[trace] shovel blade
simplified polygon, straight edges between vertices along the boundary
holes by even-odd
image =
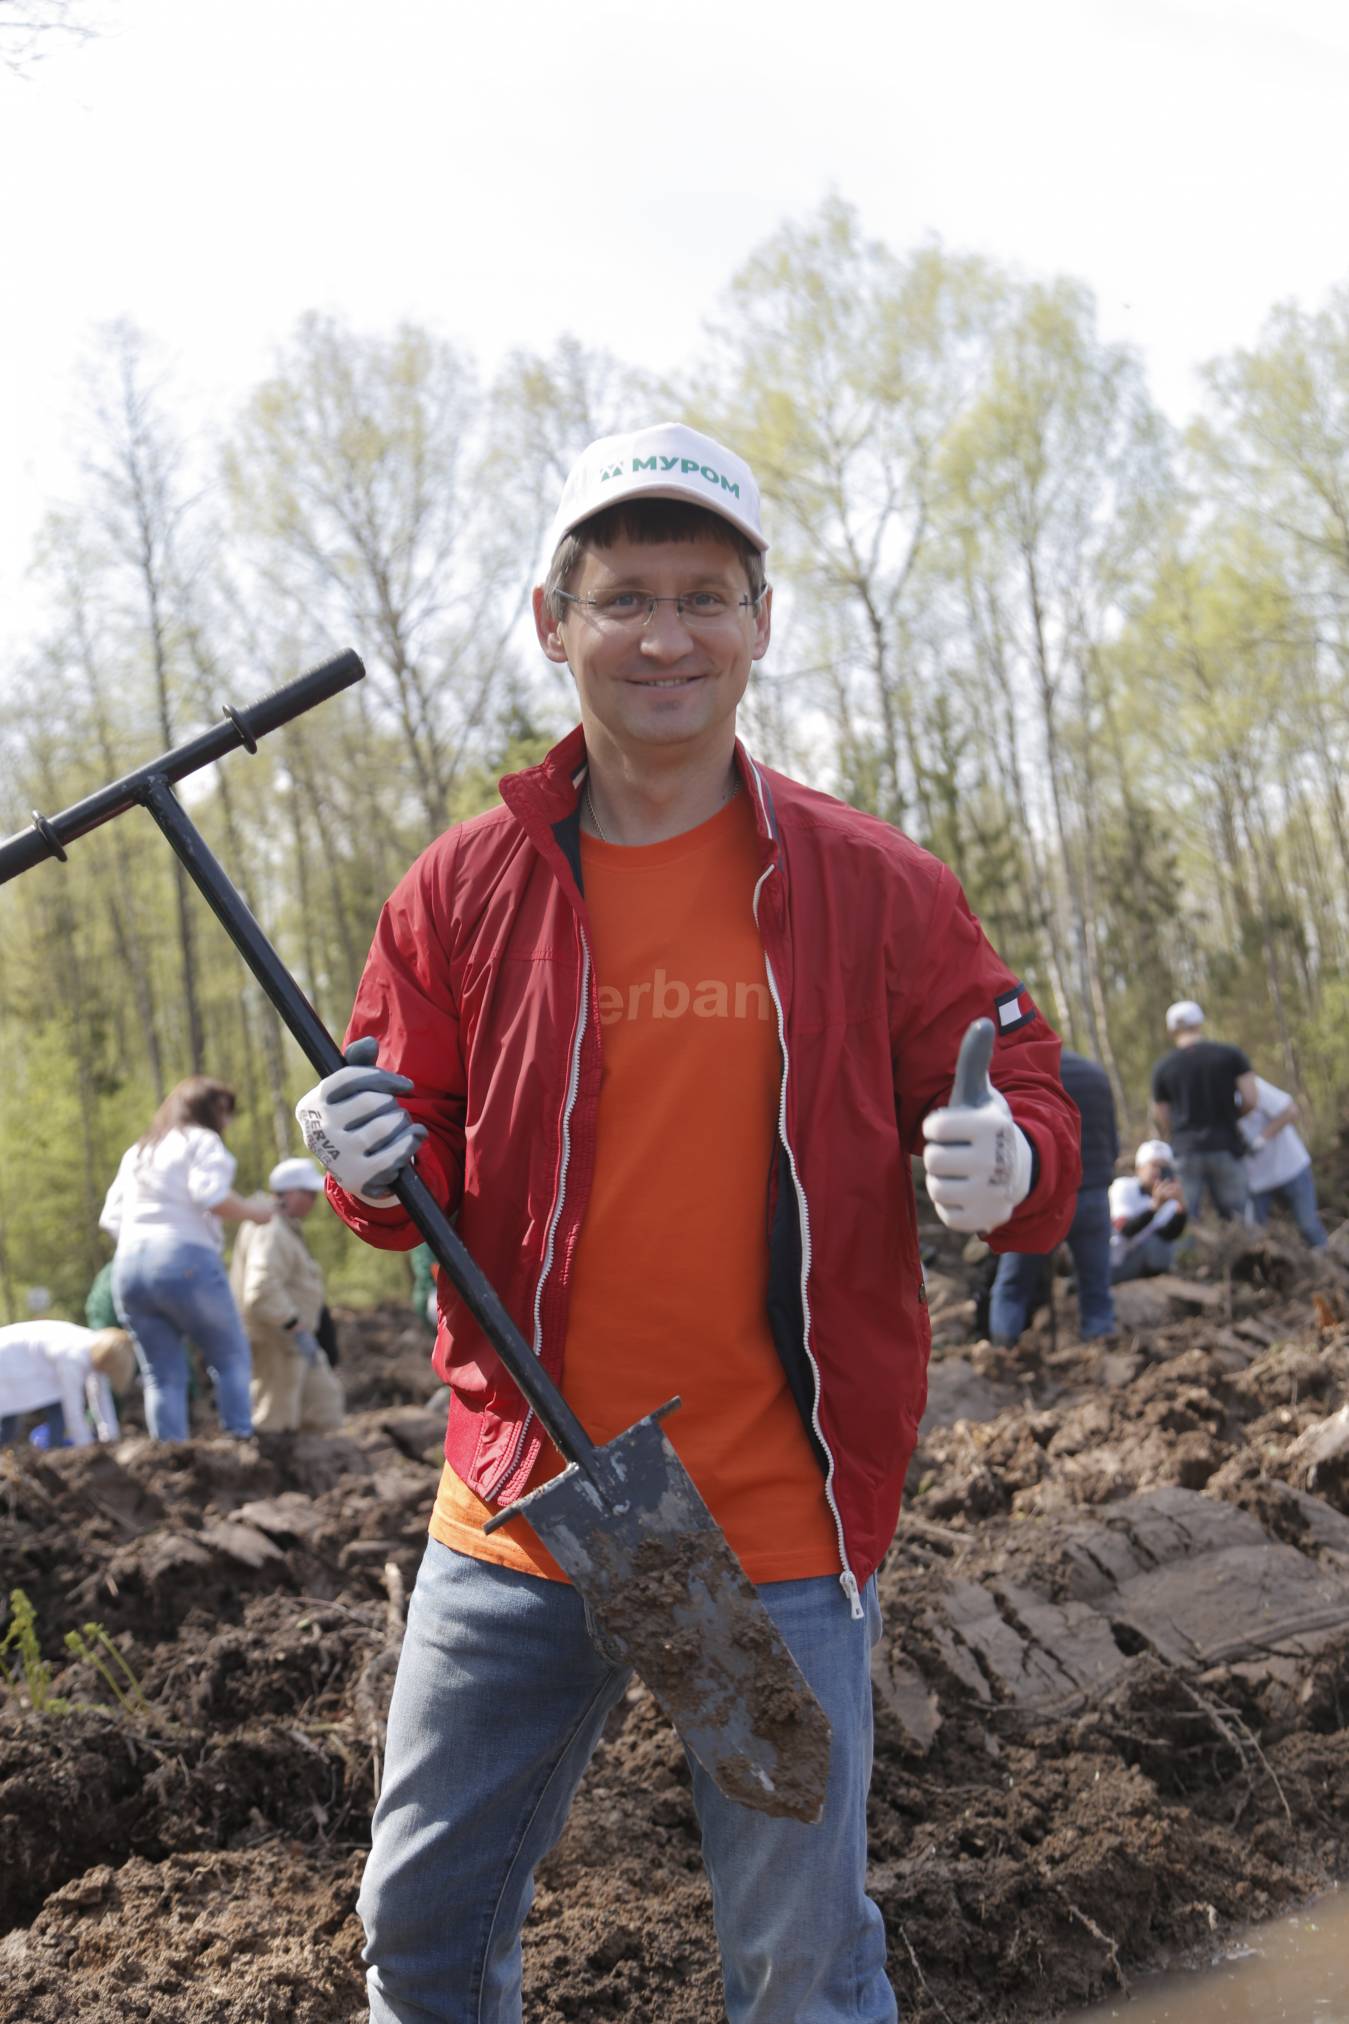
[[[596,1481],[574,1464],[510,1509],[526,1519],[587,1601],[606,1639],[641,1676],[687,1746],[727,1797],[760,1811],[813,1823],[823,1810],[829,1759],[830,1725],[779,1633],[662,1429],[656,1413],[593,1452]]]

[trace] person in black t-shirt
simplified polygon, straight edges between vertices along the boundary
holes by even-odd
[[[1174,1048],[1155,1065],[1151,1081],[1154,1110],[1163,1137],[1171,1143],[1188,1214],[1195,1217],[1207,1191],[1220,1219],[1240,1218],[1245,1214],[1248,1192],[1244,1161],[1245,1146],[1237,1125],[1241,1111],[1257,1107],[1258,1099],[1251,1064],[1241,1049],[1204,1038],[1204,1013],[1198,1004],[1188,999],[1171,1005],[1165,1019]]]

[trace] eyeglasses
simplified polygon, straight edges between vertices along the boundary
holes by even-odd
[[[634,632],[644,629],[654,616],[657,606],[668,603],[674,606],[677,617],[686,625],[696,629],[707,629],[723,623],[745,609],[754,610],[762,600],[763,593],[734,600],[716,591],[700,591],[672,596],[659,596],[642,591],[626,589],[607,592],[597,596],[581,597],[562,591],[555,593],[560,601],[587,611],[596,625],[605,631]]]

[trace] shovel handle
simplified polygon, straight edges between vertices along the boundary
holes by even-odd
[[[989,1073],[995,1039],[993,1023],[987,1018],[980,1018],[970,1024],[961,1042],[949,1103],[950,1108],[981,1108],[995,1101]]]
[[[223,708],[224,721],[49,818],[35,812],[31,826],[0,844],[0,885],[48,858],[65,859],[68,844],[146,800],[148,784],[154,777],[174,782],[240,748],[255,752],[258,739],[364,677],[365,669],[356,652],[348,650],[249,706]]]

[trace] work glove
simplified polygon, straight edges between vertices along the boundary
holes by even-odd
[[[312,1332],[297,1328],[292,1334],[291,1340],[296,1350],[307,1364],[315,1363],[320,1353],[320,1345]]]
[[[924,1119],[924,1161],[928,1194],[939,1217],[951,1230],[984,1233],[1006,1222],[1029,1192],[1034,1164],[1030,1143],[1014,1121],[1004,1097],[991,1084],[987,1075],[995,1037],[991,1020],[973,1021],[962,1042],[949,1103]]]
[[[411,1080],[376,1066],[378,1042],[368,1036],[352,1042],[344,1051],[345,1066],[325,1078],[297,1102],[295,1115],[307,1147],[347,1193],[372,1206],[387,1206],[394,1184],[426,1134],[426,1126],[413,1122],[394,1098],[413,1089]]]

